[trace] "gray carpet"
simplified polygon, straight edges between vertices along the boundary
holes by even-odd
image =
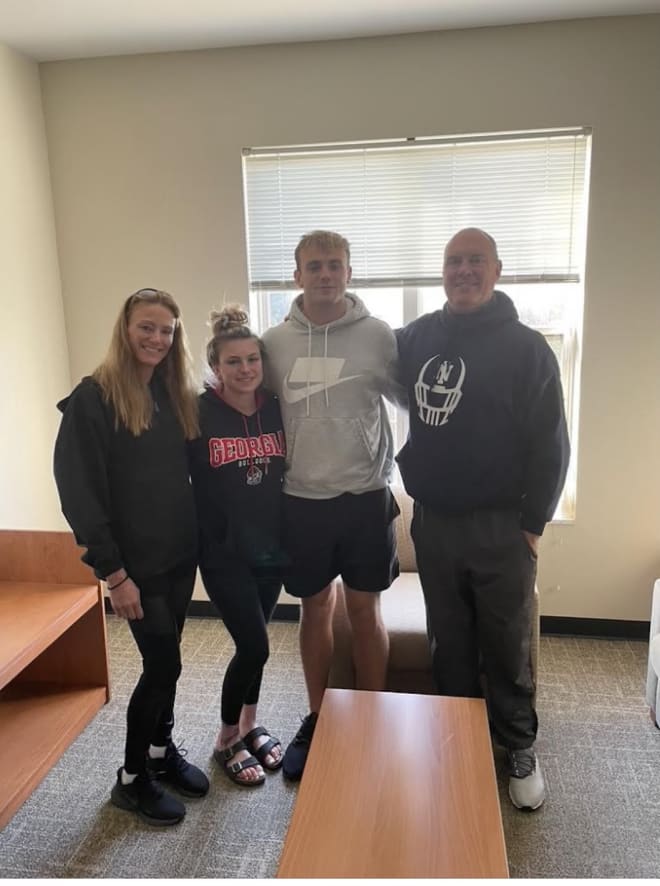
[[[184,635],[184,667],[177,705],[176,739],[185,743],[191,757],[211,778],[210,796],[200,801],[187,801],[187,819],[177,828],[155,829],[108,804],[108,797],[123,746],[125,707],[138,670],[137,653],[125,624],[110,616],[108,623],[113,698],[73,745],[0,834],[0,877],[10,878],[273,878],[297,791],[278,774],[269,775],[265,786],[251,790],[232,785],[212,761],[211,752],[220,715],[219,687],[233,645],[219,620],[189,618]],[[657,877],[660,873],[660,732],[651,725],[643,698],[647,650],[645,642],[542,637],[538,710],[541,723],[538,746],[548,785],[547,804],[535,814],[514,811],[507,798],[503,756],[495,752],[511,876],[529,878]],[[264,680],[260,720],[286,741],[291,738],[305,712],[305,694],[297,647],[297,625],[275,622],[271,627],[271,657]]]

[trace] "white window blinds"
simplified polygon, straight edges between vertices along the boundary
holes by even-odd
[[[496,239],[503,264],[502,282],[578,281],[580,274],[586,216],[586,171],[590,135],[587,129],[569,131],[478,136],[455,139],[409,139],[402,142],[250,149],[244,151],[244,187],[248,234],[249,273],[251,289],[293,289],[294,250],[301,236],[317,228],[340,232],[350,242],[354,286],[436,285],[441,282],[442,252],[448,239],[463,226],[482,227]]]

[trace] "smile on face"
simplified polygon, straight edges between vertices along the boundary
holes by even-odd
[[[478,229],[466,229],[456,234],[449,242],[445,250],[443,274],[445,290],[451,311],[455,313],[469,313],[478,309],[492,298],[494,287],[500,276],[502,266],[492,242]]]
[[[218,358],[218,362],[213,370],[217,378],[223,385],[223,394],[238,397],[254,393],[263,381],[263,368],[261,354],[258,342],[253,338],[243,338],[223,342]]]
[[[131,312],[127,324],[127,334],[130,347],[139,369],[140,373],[146,381],[150,380],[154,370],[168,354],[172,346],[176,327],[176,320],[173,314],[168,308],[161,304],[138,303]]]
[[[343,304],[346,288],[351,278],[351,268],[348,263],[346,251],[342,248],[325,251],[315,246],[311,246],[300,251],[299,266],[294,272],[295,283],[303,290],[303,297],[305,304],[312,306],[328,306],[339,303]]]

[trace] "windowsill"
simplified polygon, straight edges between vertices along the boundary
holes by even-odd
[[[575,517],[568,517],[560,516],[552,519],[549,525],[571,525],[575,524]]]
[[[575,514],[575,506],[563,507],[561,501],[559,506],[549,525],[573,525],[576,519]]]

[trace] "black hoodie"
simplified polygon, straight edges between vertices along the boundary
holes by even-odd
[[[155,406],[151,427],[136,437],[122,425],[116,430],[114,408],[105,401],[100,386],[90,377],[84,378],[71,394],[57,405],[63,415],[54,451],[54,472],[63,512],[79,544],[88,549],[81,559],[92,567],[97,577],[102,578],[123,567],[134,580],[164,573],[185,560],[195,560],[197,547],[196,518],[183,431],[174,413],[164,384],[155,373],[150,386]]]
[[[552,517],[564,484],[570,454],[559,371],[555,356],[542,335],[521,323],[511,299],[497,290],[490,301],[476,312],[456,315],[447,308],[425,315],[397,332],[402,378],[410,399],[410,426],[408,439],[397,457],[406,489],[412,497],[440,513],[450,514],[490,508],[519,508],[522,529],[539,535]]]
[[[257,411],[248,417],[229,405],[210,387],[199,398],[201,437],[189,444],[191,472],[197,505],[200,530],[200,566],[208,568],[219,568],[229,560],[239,559],[254,570],[270,571],[285,566],[286,559],[281,546],[281,498],[286,449],[278,400],[271,393],[257,392]]]

